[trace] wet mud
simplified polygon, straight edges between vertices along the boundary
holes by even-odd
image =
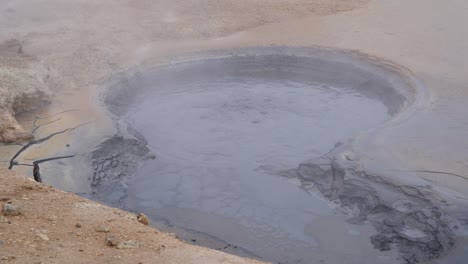
[[[172,63],[114,78],[103,100],[114,119],[119,134],[105,141],[90,154],[90,163],[94,171],[91,185],[94,198],[129,210],[142,211],[152,218],[157,227],[173,232],[186,241],[244,256],[255,257],[280,263],[344,263],[415,263],[438,258],[454,245],[456,223],[439,208],[444,204],[429,188],[399,184],[368,172],[359,166],[359,154],[352,147],[358,139],[362,141],[369,132],[384,128],[411,111],[412,105],[419,100],[417,85],[397,68],[356,53],[322,49],[281,48],[273,47],[197,53],[174,58]],[[338,230],[344,226],[349,229],[325,239],[319,229]],[[335,252],[322,250],[331,240],[336,245]],[[344,249],[353,247],[354,240],[364,241],[351,253]],[[332,217],[337,221],[323,221]]]

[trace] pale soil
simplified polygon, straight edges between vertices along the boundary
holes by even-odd
[[[22,213],[18,216],[0,216],[0,263],[59,263],[165,263],[189,263],[210,264],[227,263],[232,264],[239,263],[261,263],[257,261],[244,259],[220,252],[183,243],[172,235],[160,232],[137,221],[136,215],[93,202],[72,194],[63,192],[46,185],[37,184],[33,181],[6,170],[0,168],[0,203],[1,209],[7,201],[19,207]],[[95,230],[107,228],[120,241],[134,240],[139,246],[133,249],[119,249],[105,245],[107,234]]]

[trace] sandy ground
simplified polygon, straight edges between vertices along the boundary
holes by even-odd
[[[395,180],[407,183],[421,181],[435,189],[450,201],[446,210],[461,219],[468,219],[466,200],[468,196],[468,156],[466,134],[468,126],[466,100],[468,93],[466,88],[468,64],[463,52],[468,46],[468,29],[465,25],[468,12],[468,2],[461,0],[454,0],[449,3],[437,0],[305,1],[202,1],[126,1],[70,1],[44,0],[40,1],[0,0],[0,41],[18,39],[24,44],[24,52],[35,56],[48,67],[50,76],[49,86],[55,93],[55,102],[43,114],[76,108],[81,110],[41,131],[43,135],[61,128],[92,120],[93,124],[71,135],[64,135],[29,153],[26,159],[62,151],[65,143],[81,143],[71,151],[83,152],[96,144],[102,137],[113,133],[112,123],[97,102],[100,89],[104,81],[119,73],[144,69],[161,61],[168,56],[188,51],[249,46],[276,45],[301,46],[321,46],[360,51],[394,63],[414,73],[427,89],[427,99],[414,114],[392,127],[369,136],[365,144],[357,144],[356,149],[366,150],[361,159],[361,166]],[[71,191],[86,191],[86,184],[76,178],[83,172],[70,171],[60,167],[48,167],[51,174],[63,173],[62,179],[49,179],[52,185]],[[13,152],[14,148],[3,148],[2,160]]]

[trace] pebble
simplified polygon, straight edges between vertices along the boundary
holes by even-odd
[[[139,213],[137,216],[137,218],[138,222],[139,222],[145,225],[149,225],[149,221],[148,217],[144,214],[143,213]]]
[[[44,241],[49,241],[49,237],[46,235],[41,233],[36,235],[38,236],[38,237]]]
[[[0,247],[4,245],[5,243],[5,241],[1,240],[0,241]]]
[[[133,240],[128,240],[130,241],[123,241],[119,243],[118,242],[117,249],[132,249],[140,247],[138,242]]]
[[[3,207],[3,214],[6,216],[17,216],[21,214],[21,211],[19,207],[15,205],[10,203],[5,203]]]
[[[96,232],[105,233],[109,233],[111,230],[109,228],[105,227],[99,227],[95,229]]]
[[[82,227],[80,223],[76,223],[75,226],[77,228],[81,228]]]
[[[116,246],[120,243],[119,242],[115,236],[110,234],[107,234],[106,239],[106,245],[112,247]]]
[[[48,218],[49,221],[54,222],[58,220],[58,217],[54,215],[52,215],[52,216]]]

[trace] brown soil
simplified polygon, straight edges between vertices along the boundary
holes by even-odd
[[[257,261],[244,259],[221,252],[186,244],[170,234],[162,233],[137,221],[137,216],[133,214],[96,203],[75,195],[57,190],[49,186],[39,184],[8,170],[0,169],[0,209],[8,202],[18,207],[22,213],[18,216],[0,215],[0,263],[9,263],[109,263],[198,263],[202,264],[219,263],[261,263]],[[114,236],[117,242],[131,241],[132,246],[139,245],[135,248],[123,249],[106,245],[106,237],[110,235]]]

